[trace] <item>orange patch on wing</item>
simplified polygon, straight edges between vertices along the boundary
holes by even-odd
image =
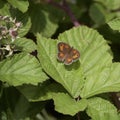
[[[67,61],[70,62],[72,61],[72,58],[68,58]]]
[[[64,57],[64,54],[63,53],[59,53],[59,57],[62,58]]]
[[[78,53],[77,55],[76,53],[73,57],[73,59],[75,59],[79,57]]]
[[[61,44],[60,47],[60,51],[63,51],[64,47],[65,46]]]

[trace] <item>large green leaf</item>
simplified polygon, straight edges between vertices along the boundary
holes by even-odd
[[[88,79],[86,79],[85,85],[82,92],[81,91],[81,96],[84,97],[88,97],[92,96],[96,94],[107,92],[120,91],[120,73],[119,75],[120,67],[120,63],[114,63],[110,66],[106,67],[104,67],[95,72],[94,74],[90,75],[89,75]]]
[[[61,113],[66,114],[72,115],[73,116],[74,115],[80,111],[86,110],[85,109],[87,106],[87,100],[86,99],[82,99],[78,101],[77,101],[69,96],[68,94],[60,93],[59,93],[55,95],[54,98],[55,110],[56,110]]]
[[[61,92],[66,92],[64,88],[59,84],[57,83],[58,84],[54,83],[51,83],[48,81],[44,82],[43,83],[38,85],[39,86],[27,85],[23,85],[16,88],[30,101],[33,102],[39,101],[43,101],[51,99],[53,99],[53,95],[55,95]]]
[[[120,18],[115,18],[117,19],[114,19],[110,21],[107,23],[111,28],[111,29],[116,30],[118,30],[120,33],[120,26],[119,28],[120,24]]]
[[[25,85],[17,87],[17,88],[28,100],[32,102],[41,101],[52,99],[54,100],[55,108],[55,110],[61,113],[66,114],[72,115],[72,116],[76,114],[77,112],[82,111],[87,107],[87,103],[86,99],[82,99],[79,101],[77,101],[67,94],[67,93],[64,89],[63,87],[58,84],[54,83],[51,84],[47,82],[43,82],[45,83],[39,84],[36,88],[36,86],[29,85]]]
[[[19,48],[20,48],[20,50],[27,52],[31,52],[35,50],[36,50],[36,46],[34,42],[30,39],[24,38],[18,38],[20,39],[16,39],[13,43],[14,44]]]
[[[112,13],[106,10],[105,7],[98,3],[95,3],[91,5],[90,10],[90,14],[89,12],[91,19],[92,17],[92,19],[96,24],[97,25],[105,24],[105,22],[110,20],[115,17],[115,13]]]
[[[28,54],[24,54],[23,53],[15,55],[11,58],[6,59],[0,62],[0,80],[4,82],[6,82],[11,85],[16,86],[24,84],[30,84],[28,83],[35,85],[36,85],[41,82],[45,81],[48,77],[43,73],[40,65],[36,58]]]
[[[116,106],[114,106],[109,102],[108,101],[101,98],[95,97],[97,98],[94,98],[88,99],[88,106],[87,111],[88,115],[93,119],[91,120],[119,120],[120,119],[118,115],[117,110],[115,107]]]
[[[15,107],[13,115],[14,119],[20,120],[18,119],[25,118],[27,116],[27,112],[30,107],[30,103],[26,100],[28,99],[25,99],[25,97],[21,95],[16,104],[14,102],[15,106]]]
[[[69,66],[65,66],[64,64],[57,61],[57,41],[54,41],[50,39],[43,38],[39,35],[37,35],[38,43],[38,56],[40,60],[42,66],[47,73],[55,80],[63,85],[73,97],[75,97],[79,96],[79,93],[81,88],[83,84],[83,80],[82,69],[78,66],[80,66],[80,62],[79,61],[75,63],[74,64]],[[74,44],[77,45],[77,44],[78,43]]]
[[[103,8],[104,7],[99,4],[95,3],[96,4],[92,4],[90,8],[90,16],[94,22],[98,24],[102,24],[105,23],[105,13]]]
[[[120,1],[118,0],[93,0],[103,4],[105,7],[106,5],[106,8],[114,10],[114,9],[118,9],[120,6]]]
[[[58,16],[62,16],[61,15],[57,9],[56,8],[45,5],[45,6],[40,5],[36,5],[32,4],[30,7],[30,11],[29,11],[32,23],[31,32],[35,33],[33,34],[40,33],[44,36],[49,37],[51,37],[53,35],[58,27],[58,20],[61,18]]]
[[[13,7],[17,8],[24,13],[25,12],[27,11],[29,4],[28,0],[16,0],[18,1],[14,0],[7,0]]]
[[[82,99],[79,101],[77,101],[67,94],[67,90],[66,92],[63,87],[61,85],[54,83],[52,83],[52,84],[47,81],[43,83],[38,85],[37,87],[35,86],[29,85],[25,85],[17,87],[17,88],[28,100],[32,102],[41,101],[52,99],[54,100],[55,108],[55,110],[59,112],[64,114],[75,115],[77,112],[82,111],[87,107],[87,103],[86,99]]]
[[[26,12],[26,14],[22,14],[22,15],[17,12],[17,14],[19,14],[17,17],[19,22],[20,21],[22,23],[22,27],[20,28],[18,32],[20,37],[22,37],[26,35],[29,31],[31,27],[31,23],[32,25],[30,18]]]
[[[34,116],[35,118],[36,114],[39,114],[44,108],[46,104],[45,103],[47,102],[40,102],[32,103],[27,100],[24,96],[20,95],[19,99],[14,102],[13,105],[14,103],[14,107],[13,116],[14,120],[31,120]],[[32,118],[28,119],[24,119],[27,118],[29,117],[27,116],[31,117],[32,115]]]
[[[86,84],[88,85],[84,87],[83,90],[86,89],[89,91],[89,92],[93,92],[88,90],[91,90],[89,89],[92,83],[94,85],[96,83],[96,79],[91,79],[89,78],[93,76],[93,74],[96,78],[100,70],[104,68],[103,67],[109,66],[112,62],[112,56],[111,56],[109,47],[106,42],[103,38],[102,36],[101,36],[95,31],[86,27],[82,27],[78,28],[75,28],[64,33],[59,36],[59,40],[64,40],[74,46],[74,43],[77,43],[77,45],[79,48],[81,55],[81,59],[80,57],[81,64],[80,66],[84,72],[84,77],[86,78],[85,82],[85,86]],[[88,93],[82,91],[80,95],[81,95],[82,98],[83,96]]]
[[[6,16],[4,15],[10,15],[10,10],[9,12],[10,6],[6,1],[4,1],[0,0],[0,15]]]
[[[113,58],[111,54],[110,48],[107,44],[107,43],[101,35],[96,31],[87,27],[83,26],[75,28],[74,28],[59,35],[58,39],[60,40],[58,41],[64,41],[71,44],[71,46],[75,46],[75,48],[76,48],[80,51],[81,55],[80,60],[80,68],[81,66],[85,74],[86,75],[94,73],[97,69],[102,68],[102,67],[110,65],[112,62],[112,58]]]
[[[95,30],[90,29],[84,26],[82,26],[80,27],[74,28],[59,35],[58,39],[60,40],[58,41],[54,41],[50,39],[43,38],[39,35],[37,36],[38,42],[38,56],[40,60],[42,66],[47,73],[58,82],[62,84],[73,97],[76,97],[80,95],[80,92],[86,78],[86,82],[90,79],[88,78],[94,74],[96,75],[99,71],[102,68],[107,66],[112,63],[112,57],[110,53],[110,50],[108,46],[106,41],[104,40],[102,36],[98,34]],[[68,66],[65,66],[64,64],[57,61],[57,42],[59,42],[62,41],[68,43],[72,46],[80,51],[81,57],[80,55],[80,60],[73,64]],[[83,96],[88,93],[84,92],[84,94],[81,94]],[[95,79],[93,83],[95,82],[96,83]]]

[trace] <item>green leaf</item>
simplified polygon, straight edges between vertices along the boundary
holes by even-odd
[[[110,28],[114,30],[118,30],[120,33],[120,26],[119,28],[120,24],[120,18],[115,18],[117,19],[114,19],[110,21],[107,23],[110,27]]]
[[[83,78],[82,73],[82,69],[78,66],[80,66],[80,62],[79,61],[69,66],[65,66],[64,64],[57,61],[57,41],[50,39],[42,38],[38,33],[37,37],[38,47],[38,57],[40,60],[42,66],[47,73],[55,80],[63,85],[74,98],[75,96],[75,98],[79,96],[79,93],[84,81]],[[74,46],[77,46],[77,43],[74,43]]]
[[[38,47],[38,57],[44,70],[55,80],[63,85],[68,92],[75,98],[79,96],[81,92],[81,88],[83,87],[84,83],[85,82],[89,81],[89,79],[93,74],[96,75],[102,68],[107,66],[111,64],[112,62],[112,57],[110,53],[110,49],[103,37],[100,35],[94,30],[88,28],[84,26],[79,27],[75,28],[74,28],[59,35],[58,40],[59,38],[59,41],[43,38],[39,35],[37,35]],[[80,51],[81,57],[80,55],[80,60],[76,62],[71,65],[67,66],[57,61],[57,43],[59,42],[62,41],[68,43],[72,46]],[[82,97],[83,97],[88,93],[84,92],[84,95],[82,91]],[[90,82],[94,81],[93,84],[96,83],[95,79],[90,81]]]
[[[41,101],[52,99],[54,100],[55,106],[56,111],[57,111],[64,114],[75,115],[77,112],[82,111],[86,108],[87,104],[87,103],[85,99],[83,99],[79,101],[78,102],[67,94],[65,93],[67,93],[61,85],[54,83],[52,83],[52,84],[47,81],[43,83],[38,85],[39,86],[25,85],[17,87],[17,88],[28,100],[32,102]],[[64,110],[63,108],[64,105]]]
[[[110,53],[110,49],[103,37],[100,35],[94,30],[90,29],[86,27],[82,27],[78,28],[75,28],[64,33],[59,36],[59,40],[61,41],[64,40],[64,41],[69,43],[74,46],[75,46],[75,42],[77,44],[76,47],[77,49],[77,46],[81,54],[80,61],[81,62],[80,66],[84,72],[85,84],[83,91],[80,92],[81,97],[85,97],[87,93],[92,93],[92,91],[91,90],[95,83],[96,84],[97,84],[96,81],[97,74],[99,74],[100,70],[103,70],[103,68],[108,66],[111,65],[112,61],[112,57]],[[83,92],[85,88],[85,90],[88,90],[84,92]],[[98,79],[101,79],[101,75],[100,78]],[[80,79],[80,76],[79,77]],[[95,77],[92,77],[93,76]]]
[[[93,119],[91,120],[119,120],[119,115],[118,117],[117,109],[114,107],[116,106],[114,106],[108,101],[101,98],[95,97],[97,98],[94,98],[88,99],[88,106],[87,111],[88,115]]]
[[[90,8],[90,16],[95,23],[97,24],[101,24],[105,23],[105,11],[103,7],[104,6],[99,5],[101,4],[94,3],[96,4],[92,4]]]
[[[120,118],[120,112],[119,114],[119,120]]]
[[[19,99],[15,102],[17,103],[14,103],[15,107],[14,106],[13,116],[14,120],[31,120],[34,116],[35,118],[36,114],[38,114],[44,109],[45,105],[46,102],[40,102],[32,103],[27,100],[24,96],[20,95]],[[31,119],[26,119],[29,117],[31,118]],[[30,117],[32,116],[32,118]]]
[[[118,9],[120,6],[120,1],[118,0],[93,0],[95,1],[103,4],[106,8],[114,10],[114,9]]]
[[[27,117],[27,112],[30,106],[30,103],[26,100],[24,96],[21,95],[16,104],[15,107],[13,115],[14,119],[19,120],[19,119]]]
[[[59,112],[64,114],[68,114],[73,116],[74,115],[80,111],[86,110],[84,109],[87,107],[87,103],[86,99],[82,99],[78,101],[77,101],[71,97],[67,94],[61,93],[59,93],[55,95],[54,98],[55,110]]]
[[[110,48],[107,43],[106,41],[97,31],[84,26],[82,26],[80,27],[74,28],[59,35],[59,41],[63,41],[71,44],[71,46],[75,46],[80,52],[81,53],[80,60],[80,66],[83,70],[85,74],[85,77],[90,74],[91,75],[97,70],[98,70],[103,67],[110,65],[112,62],[113,57],[112,57]],[[104,59],[103,57],[104,55]]]
[[[44,36],[49,37],[51,37],[53,35],[58,27],[58,19],[61,18],[57,15],[59,15],[59,11],[57,14],[57,9],[53,8],[55,7],[49,8],[49,7],[45,5],[45,6],[40,5],[36,5],[32,4],[30,8],[30,11],[29,11],[32,23],[31,32],[35,33],[33,34],[40,33]]]
[[[112,65],[108,67],[104,67],[100,69],[93,74],[88,77],[90,78],[86,80],[85,85],[82,92],[81,93],[82,97],[88,97],[101,93],[107,92],[120,91],[120,73],[119,75],[120,67],[120,63],[113,63]]]
[[[28,10],[29,3],[28,0],[16,0],[18,1],[14,0],[6,0],[15,8],[17,8],[24,13],[25,12]]]
[[[19,22],[22,22],[23,25],[22,26],[18,32],[20,37],[22,37],[26,35],[29,31],[31,27],[31,23],[32,24],[29,16],[27,15],[29,14],[23,14],[20,18],[18,15],[19,19],[17,19],[21,21]]]
[[[95,22],[97,26],[100,25],[104,24],[108,21],[109,21],[115,17],[116,16],[115,13],[111,13],[110,11],[106,10],[104,6],[98,3],[95,3],[91,5],[90,10],[90,15],[91,19]]]
[[[33,102],[39,101],[43,101],[51,99],[53,99],[53,95],[55,95],[61,92],[66,92],[64,88],[59,84],[53,83],[51,83],[48,81],[44,82],[43,83],[38,85],[39,86],[27,85],[23,85],[16,88],[30,101]]]
[[[19,48],[20,48],[20,50],[27,52],[31,52],[35,50],[36,50],[36,46],[34,42],[30,39],[24,38],[18,38],[20,39],[16,39],[13,43],[14,44]]]
[[[11,85],[16,86],[24,84],[31,84],[36,85],[41,82],[45,81],[48,77],[43,73],[39,63],[36,58],[28,54],[22,53],[20,54],[14,55],[13,57],[6,59],[1,62],[0,63],[0,79],[1,81],[9,83]]]
[[[1,120],[7,120],[8,116],[7,115],[4,111],[1,111],[1,118],[0,116]]]
[[[0,2],[0,15],[6,16],[4,15],[10,15],[10,10],[9,12],[10,6],[6,1],[2,1],[2,0]]]

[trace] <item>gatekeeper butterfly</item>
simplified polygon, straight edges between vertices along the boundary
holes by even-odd
[[[57,48],[58,46],[58,52],[57,59],[62,62],[64,62],[65,65],[69,65],[76,61],[80,58],[80,54],[79,51],[75,49],[66,43],[63,42],[59,42]]]

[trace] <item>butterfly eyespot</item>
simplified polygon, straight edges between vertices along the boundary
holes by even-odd
[[[65,55],[62,53],[60,53],[59,56],[62,57]]]
[[[72,61],[70,60],[72,59],[67,59],[68,62]]]

